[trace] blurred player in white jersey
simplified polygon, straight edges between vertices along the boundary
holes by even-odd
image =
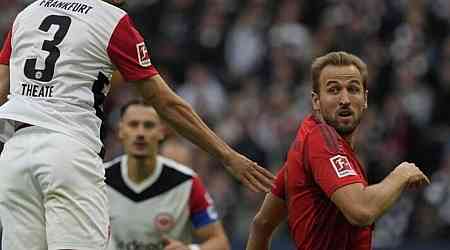
[[[155,110],[150,106],[138,101],[131,101],[122,107],[118,136],[124,148],[125,154],[111,161],[106,164],[106,179],[110,208],[112,239],[109,249],[113,250],[147,249],[188,250],[229,250],[229,244],[222,225],[219,220],[211,199],[199,177],[190,168],[158,154],[160,141],[165,137],[165,130]],[[192,244],[193,236],[201,241],[198,245]]]
[[[0,114],[0,139],[6,142],[0,158],[0,217],[3,224],[3,250],[41,250],[48,249],[97,250],[107,248],[109,220],[102,157],[102,138],[103,102],[110,87],[109,82],[113,70],[118,70],[126,80],[136,86],[146,102],[152,104],[162,119],[166,121],[180,133],[221,161],[237,178],[254,191],[268,191],[274,178],[270,173],[230,148],[207,127],[187,103],[173,93],[151,63],[149,53],[141,36],[125,11],[105,1],[97,0],[36,0],[18,14],[0,52]],[[125,1],[111,0],[111,3],[119,4]]]

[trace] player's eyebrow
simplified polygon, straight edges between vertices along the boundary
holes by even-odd
[[[339,84],[339,82],[335,80],[328,80],[326,83],[326,87],[333,84]]]
[[[358,85],[362,85],[362,81],[361,81],[357,79],[351,79],[349,82],[349,83]]]

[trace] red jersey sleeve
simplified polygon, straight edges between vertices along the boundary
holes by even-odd
[[[194,176],[193,179],[192,187],[189,202],[190,213],[191,221],[194,227],[195,228],[199,228],[214,222],[218,220],[218,216],[217,212],[214,207],[212,199],[206,190],[206,189],[198,176]]]
[[[149,52],[146,47],[142,36],[136,29],[132,21],[128,15],[125,15],[119,22],[112,34],[107,50],[111,60],[120,72],[126,81],[142,80],[153,76],[159,73],[151,63],[150,60]]]
[[[344,151],[344,147],[338,139],[338,135],[334,129],[326,125],[318,125],[311,133],[308,137],[305,147],[308,165],[316,182],[326,194],[329,198],[338,188],[354,183],[364,183],[364,177],[358,174],[349,156]]]
[[[205,209],[209,206],[211,201],[208,201],[206,189],[201,181],[198,176],[194,176],[193,179],[192,188],[190,196],[190,210],[191,214],[196,213]]]
[[[285,200],[285,172],[286,166],[283,166],[278,172],[276,176],[276,178],[274,182],[274,186],[271,191],[272,194],[281,199]]]
[[[12,49],[11,40],[11,31],[9,31],[6,36],[4,41],[2,49],[0,52],[0,64],[9,65],[9,61],[10,59]]]

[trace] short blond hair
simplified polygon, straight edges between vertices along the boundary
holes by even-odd
[[[342,51],[332,52],[320,57],[315,59],[311,66],[311,74],[313,86],[312,85],[314,93],[319,93],[320,85],[319,81],[322,70],[328,65],[340,66],[344,66],[353,65],[357,67],[362,77],[363,84],[364,90],[367,90],[368,73],[367,66],[360,58],[355,55]]]

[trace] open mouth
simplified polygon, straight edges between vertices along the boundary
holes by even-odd
[[[146,146],[147,144],[144,142],[134,142],[134,145],[137,147],[141,148]]]
[[[341,110],[338,112],[338,116],[346,118],[346,117],[350,117],[354,114],[353,113],[351,110],[347,109],[343,110]]]

